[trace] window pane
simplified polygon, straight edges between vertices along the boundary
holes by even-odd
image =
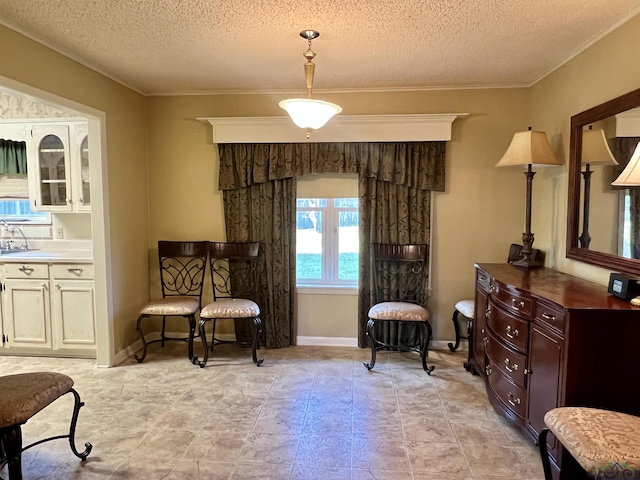
[[[31,221],[48,222],[49,216],[48,212],[40,212],[30,211],[31,204],[29,200],[16,200],[4,199],[0,201],[0,218],[4,218],[9,222],[22,222]]]
[[[349,208],[358,208],[359,202],[358,203],[358,198],[338,198],[334,199],[334,207]]]
[[[358,263],[359,241],[358,231],[359,219],[358,212],[347,211],[345,212],[339,212],[338,223],[338,278],[341,280],[358,280]]]
[[[323,198],[298,198],[296,204],[297,208],[306,207],[316,207],[325,208],[327,205],[327,199]]]
[[[296,275],[298,279],[322,279],[322,213],[314,210],[307,211],[298,211],[296,215],[297,219],[296,242]]]

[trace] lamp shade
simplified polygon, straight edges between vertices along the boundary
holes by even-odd
[[[610,149],[603,130],[599,129],[597,130],[588,130],[583,132],[581,159],[581,164],[586,164],[617,165],[618,163],[615,159]]]
[[[614,186],[622,186],[633,187],[640,186],[640,142],[636,147],[634,152],[626,167],[618,177],[612,184]]]
[[[545,132],[529,130],[515,133],[510,145],[504,155],[496,165],[496,167],[526,165],[561,165],[553,153],[547,140]]]
[[[326,124],[330,118],[342,111],[341,107],[335,104],[325,101],[308,98],[292,98],[280,102],[279,106],[285,110],[290,116],[293,122],[299,127],[305,129],[316,129],[320,128]]]

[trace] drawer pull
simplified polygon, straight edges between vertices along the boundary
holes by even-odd
[[[556,317],[552,315],[546,314],[548,313],[543,313],[542,316],[545,320],[555,321],[556,319]]]
[[[513,373],[513,372],[518,370],[518,364],[511,364],[509,359],[508,357],[504,359],[505,367],[505,368],[508,372]]]
[[[491,314],[491,310],[489,309],[488,308],[485,312],[485,317],[488,318],[489,318]]]
[[[83,271],[83,269],[79,267],[74,267],[76,268],[67,268],[67,271],[70,273],[74,273],[81,274]]]
[[[494,286],[496,285],[491,284],[489,288],[489,293],[493,293],[498,289]]]
[[[490,366],[488,364],[485,368],[485,374],[486,372],[487,376],[491,376],[490,375],[492,371]]]
[[[484,337],[483,340],[483,344],[486,348],[487,346],[489,342],[489,341],[488,337]]]
[[[24,273],[29,274],[34,272],[34,268],[26,266],[23,266],[19,268],[19,272],[20,271]]]
[[[511,326],[507,326],[506,329],[506,335],[507,337],[512,339],[518,336],[519,332],[517,329],[513,329],[513,332]]]
[[[514,399],[514,395],[510,392],[508,394],[508,402],[513,406],[517,406],[521,404],[521,399],[516,397]]]
[[[525,307],[525,305],[524,301],[518,301],[518,300],[514,298],[513,297],[511,301],[512,303],[512,308],[518,310]]]

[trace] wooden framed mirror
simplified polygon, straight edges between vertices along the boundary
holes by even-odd
[[[611,187],[611,183],[624,167],[640,140],[640,88],[573,116],[571,120],[568,198],[567,248],[566,257],[605,268],[615,271],[640,275],[640,187],[624,188]],[[606,141],[617,162],[617,166],[594,168],[590,185],[585,183],[583,171],[583,133],[591,127],[604,130]],[[593,240],[584,244],[585,223]],[[588,195],[585,204],[585,191]]]

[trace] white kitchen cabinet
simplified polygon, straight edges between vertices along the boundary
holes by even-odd
[[[94,286],[92,265],[62,264],[52,266],[52,283],[51,296],[53,312],[52,318],[55,329],[55,348],[62,349],[95,348],[96,342],[94,307]]]
[[[15,347],[30,349],[51,349],[52,345],[48,265],[44,264],[33,265],[7,264],[5,268],[5,279],[3,283],[2,300],[2,307],[4,332],[3,345],[10,348]]]
[[[88,147],[88,128],[86,122],[64,122],[31,124],[29,130],[29,140],[27,150],[30,199],[35,209],[40,211],[57,212],[91,211]]]
[[[38,354],[90,356],[96,347],[93,268],[93,264],[63,263],[33,263],[29,264],[13,263],[4,263],[3,268],[2,313],[3,335],[3,346],[8,354],[14,351],[26,352],[31,351]]]

